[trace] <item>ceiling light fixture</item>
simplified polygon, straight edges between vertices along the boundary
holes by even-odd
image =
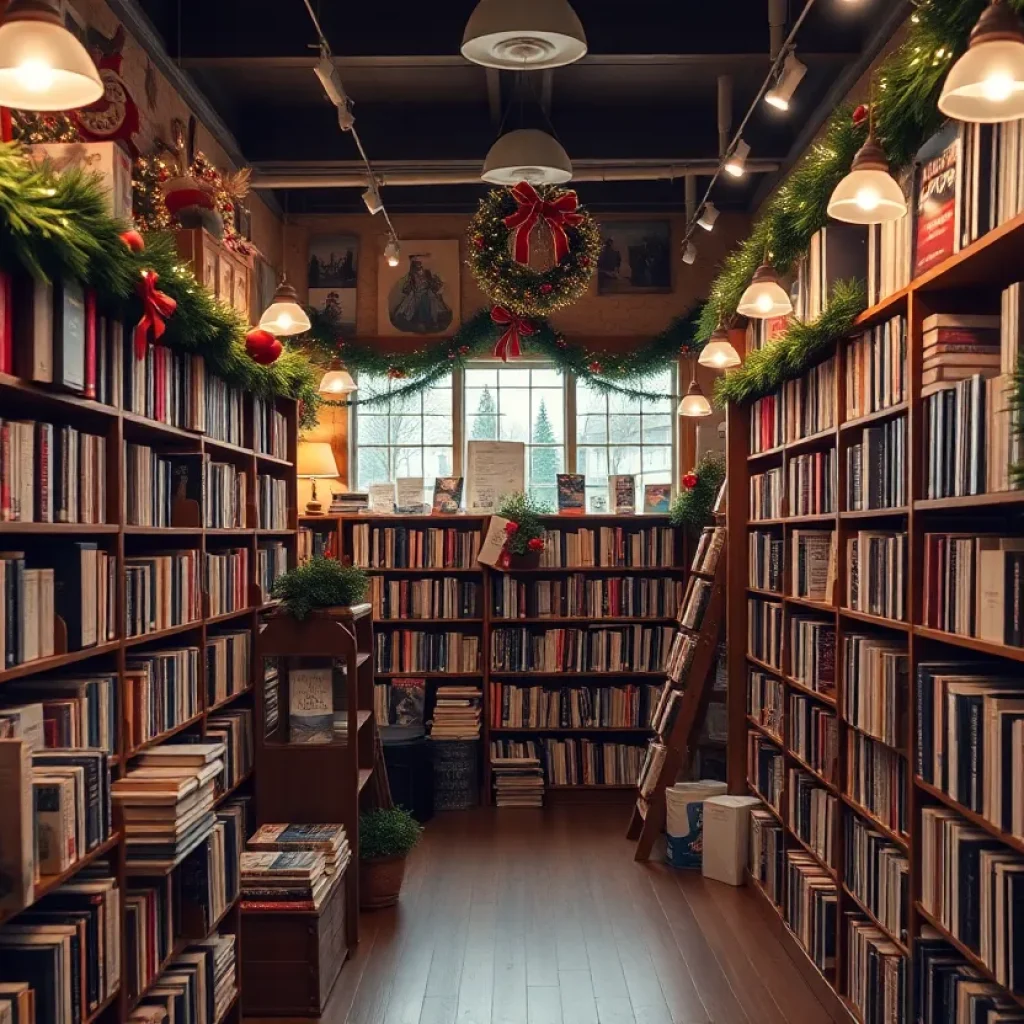
[[[362,199],[368,211],[371,215],[375,215],[383,210],[383,203],[380,196],[379,190],[375,182],[371,182],[362,195]]]
[[[572,179],[572,164],[565,150],[551,134],[535,129],[518,129],[501,136],[491,147],[485,159],[481,177],[483,181],[493,184],[512,186],[523,180],[535,184],[562,184]]]
[[[745,174],[747,158],[750,152],[750,146],[740,137],[735,144],[731,153],[723,165],[723,169],[733,177],[739,178]]]
[[[683,248],[682,257],[682,261],[687,265],[692,265],[695,263],[697,256],[697,249],[695,245],[692,241],[686,241]]]
[[[587,53],[587,41],[582,25],[567,0],[516,0],[515,4],[506,0],[479,0],[466,25],[461,50],[466,59],[486,67],[511,70],[540,70],[572,64]]]
[[[296,291],[287,280],[287,275],[283,274],[271,304],[260,318],[259,327],[277,336],[289,336],[303,333],[310,330],[311,324],[306,313],[298,302]]]
[[[774,86],[767,91],[764,98],[767,104],[781,111],[787,111],[794,93],[807,72],[807,67],[797,57],[795,52],[791,50],[787,55],[778,78]]]
[[[55,6],[47,0],[12,0],[4,13],[0,31],[0,105],[33,111],[73,110],[89,105],[104,96],[104,86],[94,63],[83,45],[65,26]]]
[[[694,377],[691,381],[686,394],[682,399],[678,408],[678,415],[693,418],[699,418],[708,416],[712,414],[712,407]]]
[[[709,232],[713,230],[720,213],[713,202],[708,201],[703,208],[697,222],[700,227]]]
[[[782,287],[777,272],[768,262],[767,257],[765,262],[757,269],[749,285],[742,295],[736,311],[745,316],[756,319],[765,319],[790,315],[794,310],[789,296]]]
[[[398,267],[400,260],[400,247],[396,238],[391,235],[385,247],[384,254],[387,262],[390,267]]]
[[[941,113],[958,120],[976,123],[1000,123],[1024,117],[1024,23],[1005,0],[992,0],[972,30],[967,51],[956,61],[946,78],[938,104]]]
[[[739,366],[742,361],[740,356],[730,341],[728,333],[721,325],[714,332],[698,356],[698,364],[721,370]]]
[[[337,396],[353,393],[359,389],[351,374],[338,363],[334,363],[328,371],[322,377],[317,391],[322,395]]]

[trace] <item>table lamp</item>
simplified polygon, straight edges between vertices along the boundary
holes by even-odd
[[[337,478],[339,474],[331,444],[326,442],[300,442],[298,446],[297,461],[297,476],[312,480],[312,496],[305,509],[305,515],[324,515],[321,503],[317,500],[316,480],[320,478]]]

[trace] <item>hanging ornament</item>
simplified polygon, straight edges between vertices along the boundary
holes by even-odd
[[[134,253],[141,253],[145,248],[145,242],[143,236],[136,230],[132,229],[123,232],[119,236],[123,243]]]
[[[859,104],[854,110],[852,116],[852,123],[855,125],[861,125],[868,116],[869,111],[867,104]]]
[[[590,362],[588,368],[592,374],[601,374],[603,371],[603,367],[600,361],[595,360]]]
[[[391,366],[386,370],[386,375],[389,379],[398,380],[407,378],[408,374],[404,369],[396,366]]]
[[[692,471],[683,475],[682,480],[682,485],[688,489],[694,488],[698,482],[698,476]]]
[[[277,337],[268,331],[258,327],[251,330],[246,334],[245,341],[246,352],[253,361],[260,365],[269,365],[275,362],[283,352],[283,345]]]
[[[521,357],[521,337],[533,335],[536,330],[535,326],[529,321],[500,306],[494,306],[491,311],[491,318],[497,325],[507,327],[496,344],[493,351],[493,356],[507,362],[509,357],[516,358]]]
[[[135,356],[140,360],[145,357],[147,345],[150,340],[155,343],[162,337],[166,329],[165,320],[173,314],[177,307],[177,301],[157,289],[158,275],[154,270],[144,270],[136,290],[142,302],[143,313],[135,328],[134,337]]]

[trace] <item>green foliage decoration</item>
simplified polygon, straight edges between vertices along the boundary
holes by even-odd
[[[419,841],[423,830],[410,812],[400,807],[374,809],[360,814],[359,825],[359,853],[362,861],[388,857],[405,857]]]
[[[369,578],[362,569],[323,557],[313,557],[309,561],[284,573],[275,580],[272,589],[272,596],[281,600],[283,607],[294,619],[303,620],[316,608],[345,607],[360,603],[365,597],[369,584]]]
[[[711,522],[715,500],[726,474],[726,463],[723,453],[708,451],[701,457],[695,470],[697,481],[692,487],[684,488],[674,501],[670,510],[670,520],[673,526],[684,527],[692,536],[699,536],[703,528]]]
[[[518,525],[516,529],[507,535],[506,547],[511,555],[525,555],[530,549],[530,540],[544,539],[545,529],[540,517],[551,512],[550,506],[523,492],[517,492],[504,497],[499,504],[496,514]]]

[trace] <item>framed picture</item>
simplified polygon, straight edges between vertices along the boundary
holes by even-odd
[[[649,293],[666,293],[672,290],[671,226],[668,220],[606,222],[601,224],[601,247],[597,265],[598,294]]]
[[[429,336],[451,335],[460,324],[460,261],[458,240],[403,240],[401,260],[397,267],[390,267],[381,252],[378,262],[378,336],[414,335]]]
[[[309,305],[319,309],[332,307],[339,318],[343,329],[355,334],[356,324],[357,287],[359,252],[359,237],[351,234],[332,234],[328,235],[315,235],[310,238],[307,280]]]

